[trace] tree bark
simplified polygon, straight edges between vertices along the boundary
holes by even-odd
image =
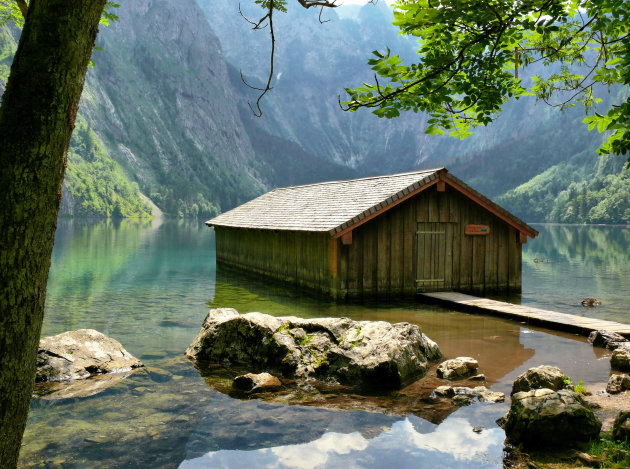
[[[106,0],[32,0],[12,66],[0,109],[0,468],[16,467],[29,408],[35,373],[37,348],[42,324],[46,287],[61,195],[61,186],[65,172],[67,153],[89,60]]]

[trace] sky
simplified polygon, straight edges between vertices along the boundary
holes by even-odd
[[[368,0],[340,0],[340,4],[347,5],[356,4],[360,4],[360,5],[368,3]],[[396,1],[394,0],[378,0],[381,1],[386,1],[386,3],[391,5]]]

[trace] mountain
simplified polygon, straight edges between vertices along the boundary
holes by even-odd
[[[399,35],[391,25],[392,13],[385,2],[323,11],[319,22],[318,13],[290,3],[288,14],[275,14],[276,49],[273,88],[262,100],[263,117],[255,117],[250,108],[260,93],[244,85],[240,75],[253,86],[262,86],[269,72],[269,30],[253,31],[232,0],[148,0],[124,3],[117,10],[120,19],[100,31],[81,103],[78,124],[70,149],[62,213],[84,216],[146,216],[153,203],[168,215],[210,217],[274,187],[443,166],[528,221],[627,222],[629,187],[622,157],[600,157],[595,153],[604,136],[585,130],[583,110],[576,107],[561,112],[529,98],[508,102],[502,114],[489,127],[476,129],[473,136],[462,141],[446,136],[424,135],[427,116],[407,112],[394,120],[380,119],[364,109],[354,113],[342,112],[337,102],[344,89],[374,79],[367,62],[372,50],[389,48],[409,60],[415,56],[414,40]],[[0,92],[8,74],[17,32],[0,28]],[[252,2],[242,2],[243,14],[258,20],[261,10]],[[615,89],[601,104],[616,102],[628,89]]]
[[[389,173],[413,169],[445,166],[485,194],[495,199],[528,221],[627,222],[618,207],[628,201],[627,172],[623,170],[624,158],[618,156],[600,157],[596,151],[605,136],[588,131],[582,121],[585,112],[578,106],[561,111],[528,97],[506,103],[500,116],[489,126],[475,129],[473,136],[462,141],[446,136],[425,135],[426,117],[408,112],[393,120],[379,119],[364,109],[354,113],[342,113],[337,105],[344,86],[355,86],[373,77],[366,63],[371,51],[390,49],[404,58],[414,59],[414,39],[399,36],[391,26],[392,12],[384,1],[374,5],[343,7],[322,13],[326,23],[320,25],[316,16],[298,6],[275,18],[276,54],[274,90],[263,99],[263,119],[254,119],[246,103],[255,99],[256,93],[243,85],[238,72],[232,73],[233,86],[241,96],[240,108],[243,121],[270,134],[279,136],[324,159],[330,159],[356,169],[359,174]],[[226,61],[258,87],[264,80],[269,69],[269,36],[267,31],[254,31],[238,12],[236,5],[228,0],[197,0],[224,47]],[[572,195],[587,190],[586,204],[594,213],[577,217],[567,213],[567,200],[578,200]],[[611,91],[596,90],[603,99],[600,109],[606,109],[628,93],[627,89],[618,88]],[[258,19],[261,10],[244,4],[245,14],[251,19]],[[542,67],[529,70],[522,80],[529,81],[533,74],[549,72]]]

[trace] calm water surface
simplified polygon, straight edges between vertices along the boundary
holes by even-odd
[[[216,272],[213,231],[199,224],[170,221],[162,223],[61,221],[58,228],[49,283],[43,334],[50,335],[80,328],[93,328],[116,338],[148,368],[115,379],[89,380],[102,391],[86,396],[66,388],[33,400],[21,456],[22,467],[255,468],[379,467],[486,468],[502,467],[504,433],[494,422],[508,409],[508,404],[481,404],[445,411],[415,397],[436,384],[428,377],[399,392],[373,397],[332,398],[324,405],[291,405],[281,402],[235,399],[226,392],[234,370],[203,376],[181,355],[198,331],[209,306],[232,306],[243,312],[253,311],[306,317],[331,316],[413,322],[438,343],[446,358],[464,355],[477,357],[490,389],[509,393],[512,380],[527,368],[545,363],[560,366],[573,380],[593,384],[608,381],[609,360],[602,350],[592,348],[581,337],[554,333],[495,318],[463,314],[410,301],[391,304],[336,305],[301,292],[229,272]],[[630,228],[538,225],[541,236],[525,245],[523,257],[523,294],[516,301],[574,314],[630,322]],[[604,302],[601,308],[585,309],[578,304],[584,296],[596,296]]]

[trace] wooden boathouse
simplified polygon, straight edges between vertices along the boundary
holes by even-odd
[[[444,168],[430,170],[342,181],[337,181],[276,189],[205,222],[215,230],[217,264],[266,276],[315,290],[337,299],[377,296],[381,297],[408,296],[423,292],[454,290],[465,292],[521,291],[522,244],[536,236],[538,232],[452,175]]]

